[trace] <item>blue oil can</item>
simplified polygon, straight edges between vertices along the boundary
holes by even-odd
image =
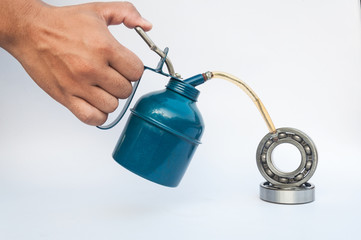
[[[113,153],[113,158],[124,167],[136,174],[159,184],[171,187],[177,186],[182,178],[195,151],[200,142],[204,127],[203,119],[197,107],[196,103],[199,93],[195,87],[187,82],[194,82],[194,79],[203,79],[202,74],[188,80],[182,81],[178,79],[171,78],[165,89],[147,94],[139,99],[135,105],[121,135]]]

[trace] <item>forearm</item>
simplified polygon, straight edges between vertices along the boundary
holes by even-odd
[[[9,51],[12,47],[12,46],[16,45],[18,40],[22,38],[26,33],[25,31],[32,22],[32,20],[36,17],[40,10],[45,4],[39,0],[0,0],[0,47],[1,47]]]

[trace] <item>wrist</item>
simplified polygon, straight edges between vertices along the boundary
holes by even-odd
[[[26,38],[29,31],[29,27],[34,23],[36,18],[39,14],[42,8],[46,6],[44,3],[39,0],[2,0],[0,3],[0,47],[1,47],[10,52],[14,47],[18,46],[20,41]]]

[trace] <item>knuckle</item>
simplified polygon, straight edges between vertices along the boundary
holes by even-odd
[[[76,68],[75,73],[76,71],[77,75],[84,76],[88,76],[92,75],[96,73],[96,68],[93,64],[83,61],[78,61],[78,62],[75,67]]]
[[[106,121],[108,117],[108,114],[104,114],[96,120],[93,125],[98,126],[103,125]]]
[[[107,115],[105,114],[99,115],[92,111],[83,110],[78,114],[78,118],[83,122],[86,124],[91,125],[99,125],[103,124],[106,120],[107,119]]]
[[[135,8],[135,7],[132,3],[128,1],[124,1],[123,3],[124,7],[125,7],[130,10],[134,10]]]
[[[143,74],[144,70],[144,66],[142,62],[139,58],[136,58],[133,64],[132,65],[131,75],[129,76],[129,80],[132,81],[136,81],[140,79]]]
[[[94,114],[89,111],[83,111],[81,112],[80,112],[78,116],[80,120],[86,124],[92,125],[91,124],[94,120],[96,118],[95,114]]]
[[[116,98],[112,98],[114,99],[110,101],[108,105],[109,111],[109,113],[111,113],[115,111],[118,107],[119,106],[119,102]]]
[[[102,2],[90,2],[83,5],[84,6],[90,7],[88,8],[90,9],[96,13],[99,13],[97,14],[102,15],[102,13],[103,13],[106,6],[106,3]]]
[[[114,50],[114,46],[106,39],[102,39],[100,40],[96,43],[96,45],[97,51],[102,55],[107,56],[105,55],[111,54]]]
[[[118,97],[122,99],[128,98],[131,94],[133,89],[131,84],[128,81],[126,85],[125,83],[121,88],[121,92],[120,90],[119,95]]]

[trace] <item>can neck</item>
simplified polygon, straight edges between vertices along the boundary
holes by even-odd
[[[175,92],[193,101],[197,101],[200,91],[198,90],[193,86],[178,79],[173,78],[172,77],[166,86],[166,88]]]

